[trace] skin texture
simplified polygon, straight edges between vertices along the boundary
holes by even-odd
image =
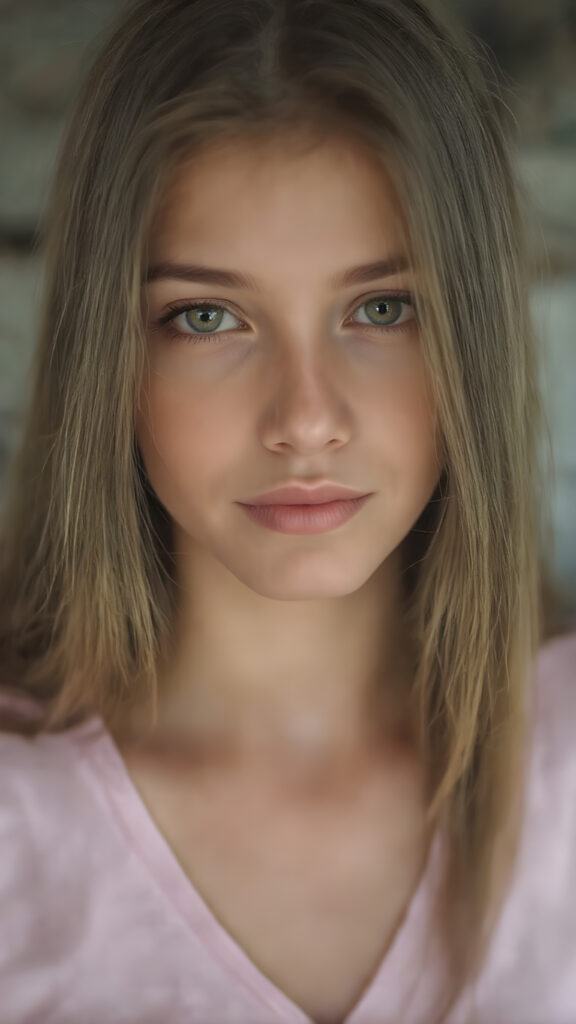
[[[136,434],[152,486],[174,520],[180,605],[175,647],[161,678],[157,741],[199,742],[292,764],[308,755],[317,763],[335,753],[365,751],[386,719],[385,694],[402,675],[402,638],[397,621],[400,596],[399,546],[427,504],[438,481],[435,409],[413,308],[394,302],[389,310],[364,304],[418,286],[409,270],[363,284],[335,287],[331,278],[356,265],[408,253],[400,208],[388,175],[362,143],[342,138],[325,140],[304,153],[285,139],[254,144],[244,141],[209,147],[181,166],[157,215],[151,239],[150,265],[168,261],[236,270],[253,278],[254,288],[240,288],[165,278],[146,284],[149,366],[142,383]],[[238,504],[296,479],[311,484],[327,479],[373,496],[348,523],[320,535],[284,535],[251,522]],[[219,302],[228,306],[208,335],[197,310],[179,315],[170,325],[157,326],[171,302]],[[183,332],[177,341],[168,335],[169,326]]]
[[[157,724],[151,729],[137,709],[126,734],[116,738],[132,781],[179,863],[217,919],[261,971],[318,1024],[338,1024],[356,1003],[386,953],[420,879],[429,846],[423,764],[401,730],[396,697],[406,683],[405,645],[399,623],[401,588],[399,546],[428,502],[438,482],[436,419],[418,328],[411,306],[365,306],[390,291],[411,291],[418,286],[408,271],[342,289],[329,279],[356,265],[407,253],[403,225],[390,180],[366,150],[341,138],[304,153],[276,143],[209,148],[180,170],[157,217],[151,241],[151,266],[166,261],[233,269],[256,279],[252,290],[158,278],[147,285],[148,369],[142,382],[137,435],[151,484],[173,519],[180,602],[174,648],[160,674]],[[336,482],[374,496],[348,523],[321,535],[278,534],[250,521],[236,503],[295,480]],[[158,322],[171,302],[224,302],[229,311],[216,319],[217,340],[210,342],[197,311],[179,315],[173,326],[185,335],[175,342]],[[369,327],[398,321],[401,326],[383,332]],[[199,344],[186,342],[196,330]]]

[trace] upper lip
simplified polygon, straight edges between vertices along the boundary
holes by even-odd
[[[246,503],[253,505],[281,505],[319,504],[337,500],[347,500],[364,496],[367,492],[357,492],[331,482],[327,482],[313,488],[297,485],[284,486],[272,491],[262,494]]]

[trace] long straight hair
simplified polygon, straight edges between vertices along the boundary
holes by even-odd
[[[147,353],[142,302],[151,226],[178,167],[204,148],[250,138],[262,142],[298,135],[310,147],[337,133],[366,144],[391,176],[401,204],[421,298],[415,297],[422,347],[432,381],[441,425],[443,470],[436,493],[404,543],[405,621],[411,638],[412,686],[407,694],[427,772],[430,820],[442,822],[449,843],[445,879],[438,898],[436,923],[445,943],[452,980],[441,1015],[479,968],[514,861],[521,818],[531,666],[543,636],[543,582],[547,584],[543,495],[550,492],[537,442],[550,437],[538,385],[537,345],[527,302],[533,270],[526,226],[531,213],[514,169],[510,146],[516,125],[483,50],[446,15],[410,0],[142,0],[128,7],[99,47],[71,112],[41,229],[45,268],[41,321],[21,442],[10,468],[0,552],[0,666],[4,685],[42,701],[43,715],[33,726],[7,721],[5,728],[33,731],[65,729],[96,713],[115,723],[143,692],[155,701],[158,664],[170,650],[177,602],[170,517],[151,489],[135,438],[135,413]]]

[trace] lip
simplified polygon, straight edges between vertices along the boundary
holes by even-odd
[[[348,500],[365,497],[367,492],[358,492],[330,482],[326,482],[313,488],[305,487],[298,485],[291,485],[279,488],[256,497],[247,502],[239,503],[249,506],[274,505],[296,505],[301,506],[322,504],[337,501]]]
[[[351,520],[369,500],[371,494],[357,498],[318,503],[314,505],[306,504],[291,505],[283,504],[240,505],[247,517],[258,525],[267,529],[286,534],[323,534],[334,530]]]

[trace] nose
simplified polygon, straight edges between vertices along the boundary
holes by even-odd
[[[277,368],[267,391],[262,430],[264,444],[271,448],[288,447],[304,454],[311,454],[329,447],[333,448],[346,444],[351,434],[351,415],[345,392],[345,382],[337,379],[334,357],[332,363],[326,352],[303,352],[301,347],[299,353],[292,353],[287,361]]]

